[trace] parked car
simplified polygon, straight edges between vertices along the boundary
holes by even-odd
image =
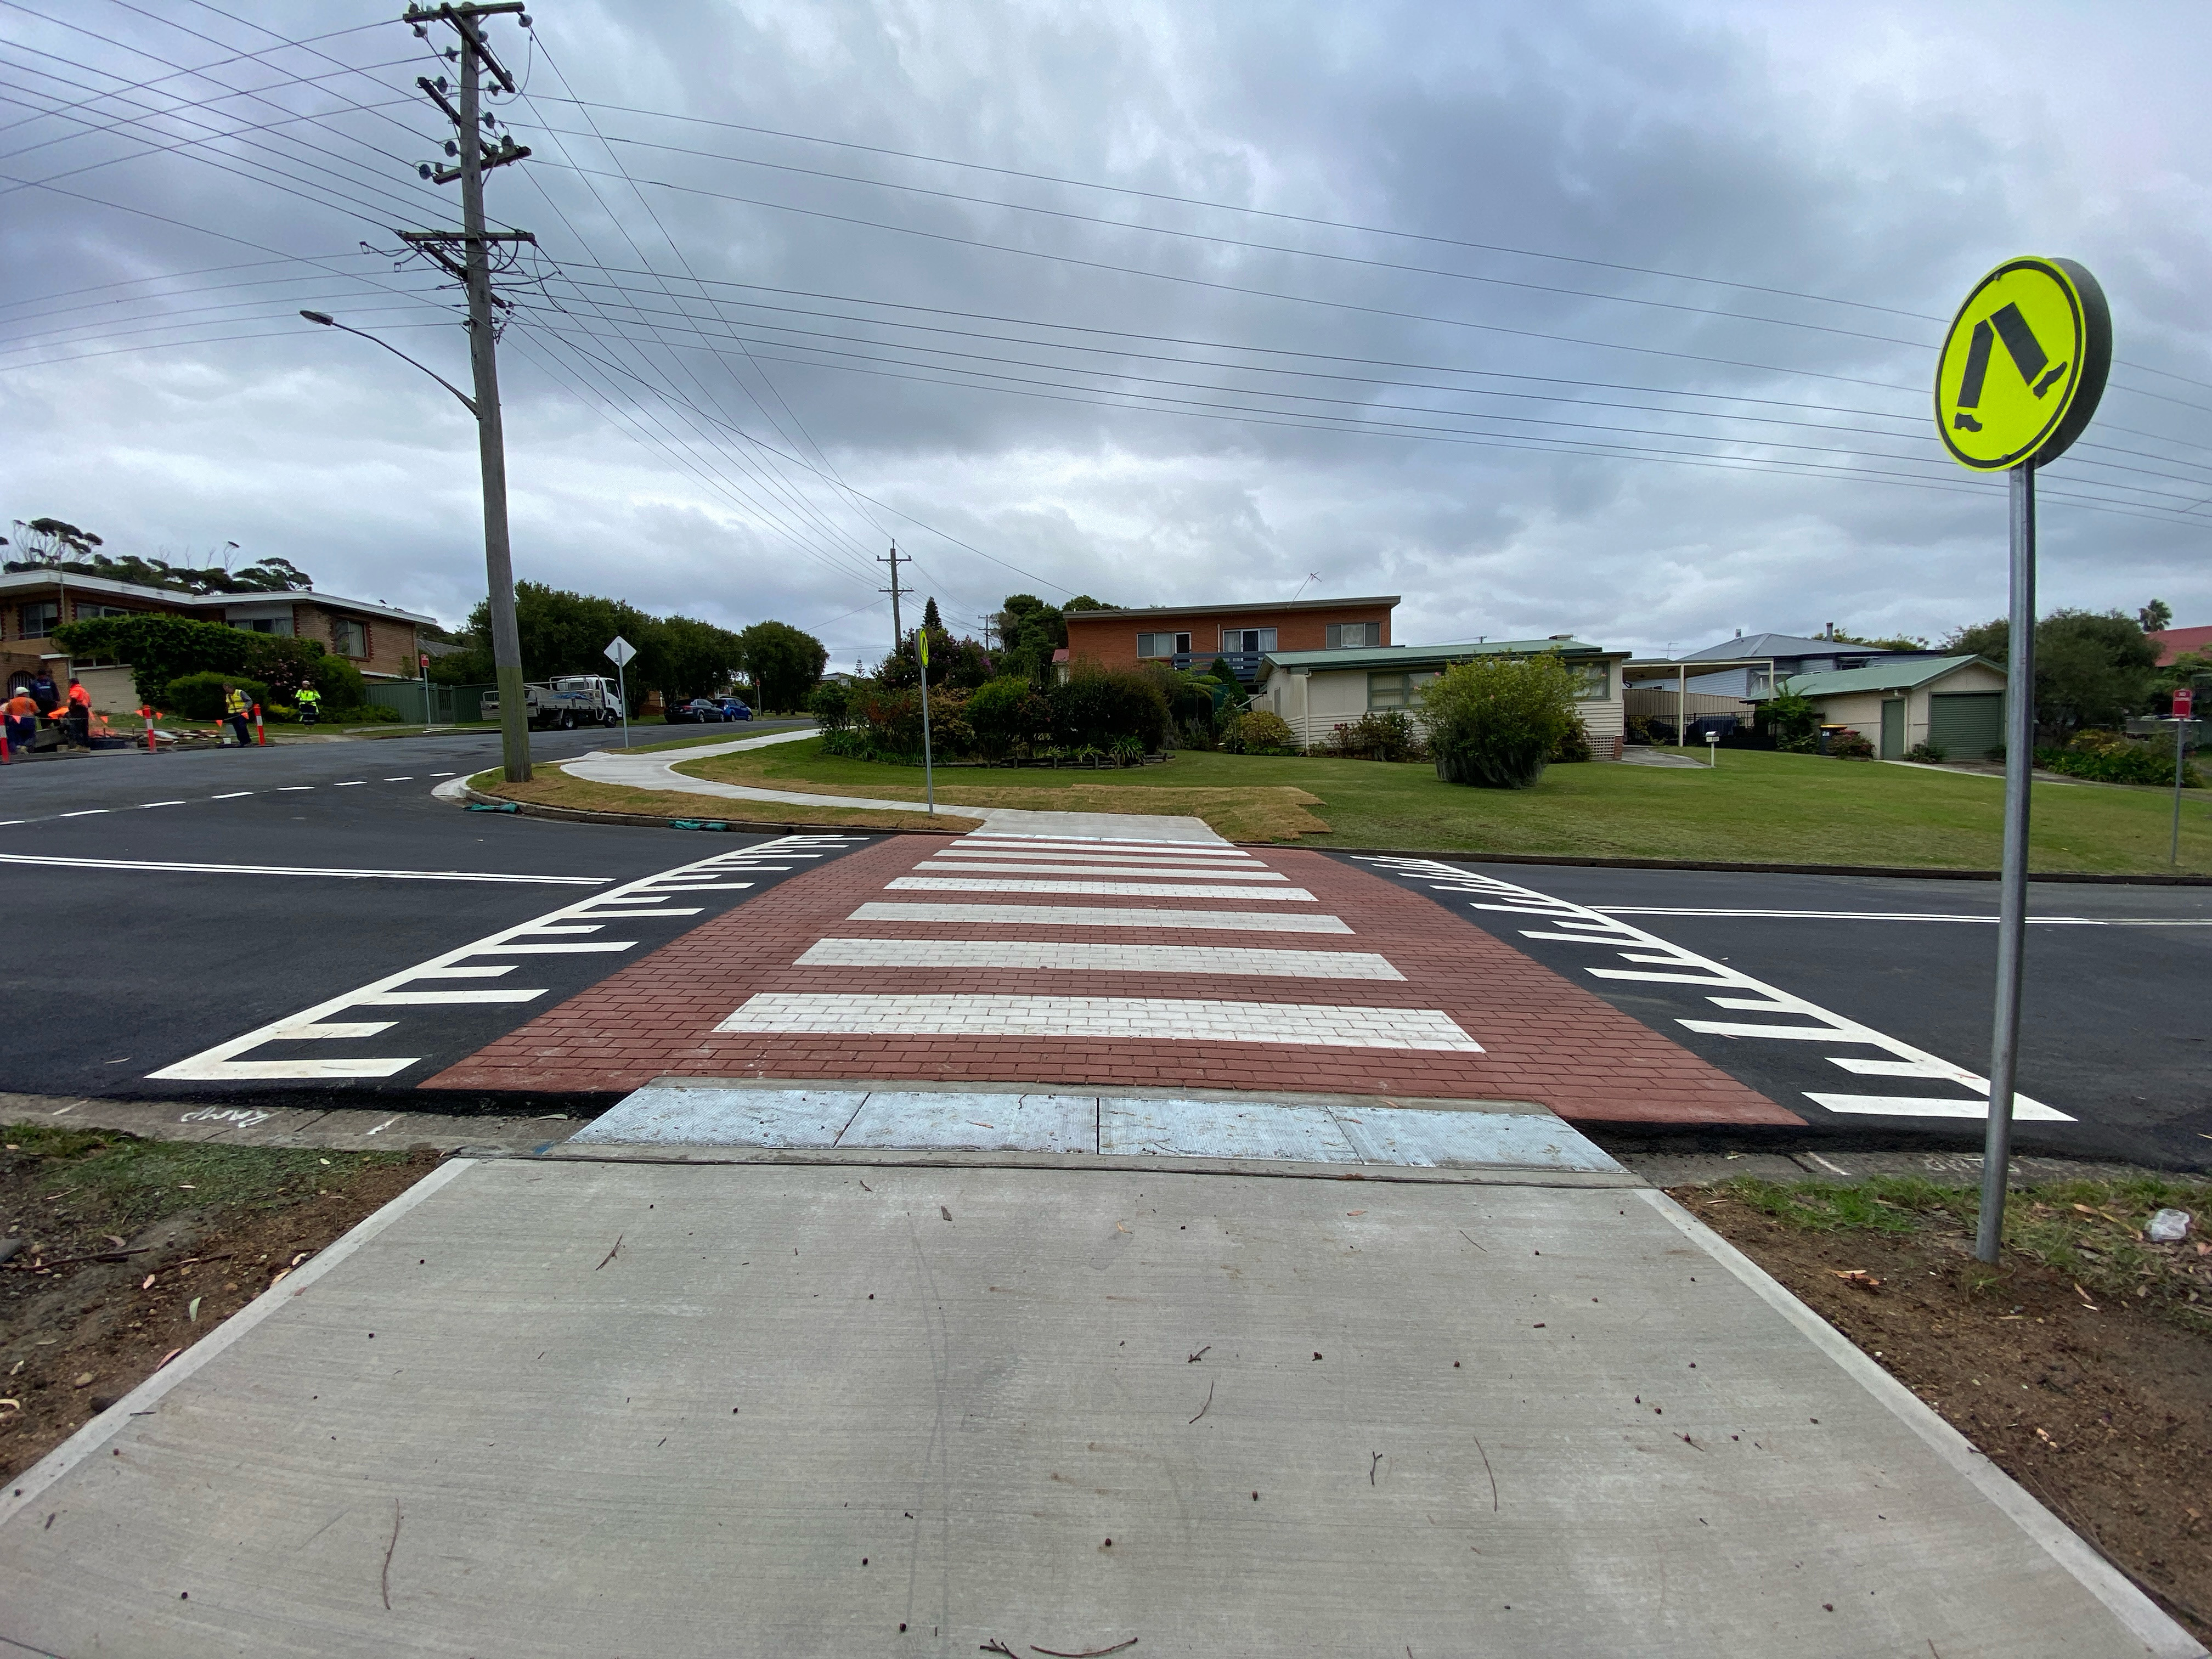
[[[725,719],[731,721],[750,721],[753,717],[753,712],[749,705],[735,697],[720,699],[720,705]]]
[[[708,698],[696,698],[669,709],[665,716],[666,723],[720,723],[731,718],[725,712],[721,703]]]

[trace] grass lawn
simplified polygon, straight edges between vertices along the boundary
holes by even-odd
[[[1428,765],[1183,752],[1164,765],[1109,771],[952,768],[938,773],[938,800],[944,804],[1198,814],[1231,839],[1295,841],[1303,845],[1549,855],[1625,856],[1988,869],[2000,861],[2002,780],[1994,777],[1751,750],[1727,750],[1712,769],[1596,763],[1552,766],[1528,791],[1491,791],[1443,784]],[[2038,870],[2123,872],[2166,871],[2171,796],[2152,790],[2038,783],[2033,791],[2033,864]],[[699,776],[765,787],[920,800],[920,769],[826,757],[811,740],[684,764]],[[2212,873],[2212,794],[2193,792],[2185,798],[2179,866],[2184,872]]]

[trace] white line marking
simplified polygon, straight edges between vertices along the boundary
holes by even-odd
[[[421,979],[477,978],[495,977],[514,972],[521,964],[504,963],[501,964],[469,965],[416,970],[411,978]]]
[[[1807,1097],[1831,1111],[1844,1114],[1974,1119],[1987,1120],[1987,1102],[1936,1097],[1880,1097],[1808,1091]],[[2071,1121],[2070,1117],[2016,1095],[2014,1113],[2014,1121]]]
[[[367,781],[349,781],[337,783],[333,786],[340,787],[362,787]]]
[[[141,809],[147,809],[187,804],[185,800],[169,800],[140,804]]]
[[[242,791],[215,795],[208,799],[219,800],[244,798],[256,792]]]
[[[911,890],[1054,894],[1086,896],[1267,900],[1286,902],[1316,902],[1310,892],[1297,888],[1246,888],[1116,881],[1041,880],[916,875],[897,878],[886,884],[886,890]]]
[[[550,933],[599,932],[600,923],[568,927],[563,921],[584,913],[590,905],[620,896],[636,887],[675,872],[661,872],[499,932],[227,1041],[148,1075],[154,1080],[237,1081],[277,1079],[306,1079],[352,1077],[386,1078],[419,1061],[422,1057],[368,1057],[310,1061],[301,1060],[246,1060],[237,1057],[264,1043],[283,1040],[347,1008],[372,1003],[422,977],[444,977],[441,971],[465,964],[471,957],[495,952],[502,945]],[[842,842],[845,837],[805,836],[790,838],[803,846]],[[732,854],[721,853],[678,869],[710,869]]]
[[[1225,846],[1137,844],[1129,845],[994,838],[970,835],[942,849],[942,854],[957,854],[972,851],[999,855],[1038,856],[1057,854],[1110,858],[1162,858],[1218,861],[1250,860],[1255,855],[1245,850]]]
[[[527,953],[542,954],[608,952],[624,951],[634,948],[638,940],[598,940],[556,943],[520,943],[503,945],[495,948],[500,955]],[[675,914],[668,912],[648,913],[658,915]]]
[[[313,789],[316,786],[283,786],[278,787],[276,792],[283,793],[307,792]]]
[[[408,775],[404,776],[392,777],[387,777],[382,780],[386,781],[413,781],[413,775]]]
[[[1894,1097],[1837,1096],[1839,1100],[1888,1101],[1889,1106],[1833,1107],[1828,1109],[1945,1117],[1988,1117],[1989,1082],[1976,1073],[1702,956],[1595,909],[1434,860],[1386,856],[1364,856],[1358,860],[1427,880],[1435,890],[1481,896],[1472,908],[1545,917],[1574,933],[1522,929],[1524,937],[1607,945],[1627,960],[1668,964],[1685,969],[1683,982],[1713,983],[1753,994],[1737,996],[1710,995],[1704,1000],[1719,1007],[1802,1018],[1803,1024],[1679,1018],[1677,1023],[1693,1032],[1733,1038],[1758,1038],[1873,1047],[1920,1068],[1912,1074],[1945,1080],[1983,1097],[1963,1101],[1925,1100],[1926,1110],[1910,1112]],[[2025,1096],[2014,1094],[2014,1118],[2067,1121],[2071,1118]],[[1591,969],[1592,976],[1622,977],[1622,969]],[[1805,1091],[1807,1098],[1824,1106],[1831,1097]]]
[[[58,814],[58,817],[66,818],[80,816],[97,815],[106,813],[112,809],[81,809],[81,810]]]
[[[701,915],[704,907],[672,907],[660,909],[623,908],[593,908],[587,910],[579,910],[577,914],[599,917],[614,918],[668,917]],[[552,929],[548,931],[557,932],[579,930]]]
[[[407,991],[394,990],[356,996],[354,1006],[431,1006],[453,1004],[512,1004],[529,1001],[546,994],[547,988]]]
[[[759,994],[715,1028],[719,1032],[935,1035],[966,1039],[983,1037],[1095,1037],[1117,1040],[1236,1042],[1481,1053],[1480,1046],[1444,1013],[1429,1010],[1155,998]]]
[[[1179,864],[1196,866],[1257,866],[1258,861],[1248,854],[1197,853],[1188,854],[1096,850],[1079,851],[1048,848],[1035,850],[1012,846],[979,847],[957,842],[933,854],[933,857],[958,859],[999,858],[1073,864],[1102,863]]]
[[[1354,930],[1334,915],[1158,908],[873,902],[861,905],[848,920],[856,921],[1032,926],[1070,926],[1214,931],[1296,932],[1349,934]]]
[[[1110,877],[1123,876],[1151,878],[1238,880],[1261,882],[1285,882],[1289,878],[1273,871],[1218,868],[1185,869],[1126,865],[1060,865],[1034,862],[988,862],[974,860],[927,862],[915,866],[920,871],[971,870],[999,872]]]
[[[329,877],[352,879],[401,879],[605,886],[610,878],[549,875],[410,871],[301,866],[263,866],[208,863],[89,859],[73,856],[0,854],[0,863],[64,867],[249,875]]]
[[[453,772],[447,771],[443,772],[435,772],[427,775],[448,778],[459,775]]]
[[[823,939],[797,958],[797,966],[984,968],[1261,976],[1293,978],[1401,981],[1405,977],[1381,955],[1366,952],[1243,950],[1227,957],[1182,945],[1139,945],[997,939],[979,940]]]
[[[1827,910],[1597,906],[1590,908],[1608,915],[1656,915],[1660,916],[1960,923],[1996,925],[1996,915],[1936,913],[1893,913]],[[2212,927],[2212,918],[2096,918],[2082,916],[2054,915],[2027,917],[2027,925],[2105,927]]]

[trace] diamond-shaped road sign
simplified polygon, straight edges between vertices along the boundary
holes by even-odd
[[[625,639],[618,635],[605,650],[605,655],[619,667],[623,666],[636,655],[636,648]]]

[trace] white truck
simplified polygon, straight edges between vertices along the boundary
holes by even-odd
[[[603,677],[563,677],[544,683],[526,684],[524,689],[529,725],[535,728],[572,729],[579,726],[612,726],[619,723],[623,714],[615,683]],[[495,721],[500,716],[500,697],[495,691],[482,695],[480,715],[486,721]]]

